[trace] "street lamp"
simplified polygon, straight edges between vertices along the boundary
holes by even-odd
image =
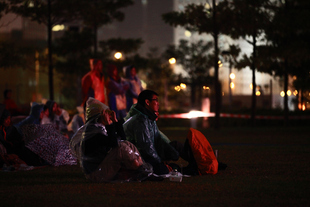
[[[176,59],[172,57],[172,58],[169,59],[169,62],[171,65],[176,63]]]
[[[116,52],[114,55],[114,57],[118,60],[122,58],[122,53],[120,52]]]

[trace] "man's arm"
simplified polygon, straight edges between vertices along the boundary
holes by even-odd
[[[142,155],[143,153],[142,157],[145,157],[151,160],[155,163],[161,163],[161,159],[158,154],[155,148],[154,142],[154,138],[151,132],[148,128],[145,123],[140,124],[142,125],[138,127],[134,127],[134,134],[136,142],[137,147]]]

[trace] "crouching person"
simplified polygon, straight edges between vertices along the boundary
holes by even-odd
[[[78,144],[72,147],[72,143],[70,143],[72,149],[77,149],[80,151],[74,153],[80,161],[80,164],[87,179],[96,182],[125,181],[141,181],[147,178],[152,171],[148,164],[144,163],[137,148],[128,141],[124,141],[125,137],[122,125],[116,118],[115,112],[110,110],[107,106],[95,99],[89,98],[87,102],[86,111],[86,123],[80,130],[84,131],[77,132],[72,139],[72,142]]]

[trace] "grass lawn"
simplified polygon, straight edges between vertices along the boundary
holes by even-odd
[[[309,127],[299,127],[289,128],[277,127],[271,128],[261,127],[259,128],[223,128],[218,130],[210,129],[200,129],[210,142],[213,148],[219,150],[219,161],[228,164],[227,168],[215,175],[209,175],[184,178],[182,183],[171,182],[167,179],[161,182],[153,182],[149,181],[138,183],[106,183],[98,184],[87,181],[78,166],[47,167],[30,171],[10,172],[0,172],[0,202],[2,207],[13,206],[139,206],[252,206],[310,206],[310,167],[309,163],[310,153],[310,138]],[[189,128],[168,128],[160,127],[163,132],[172,140],[184,141]],[[179,164],[187,164],[180,159]]]

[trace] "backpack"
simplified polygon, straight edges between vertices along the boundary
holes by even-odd
[[[199,172],[201,175],[210,174],[216,174],[218,171],[218,162],[216,158],[212,148],[206,137],[199,131],[195,129],[191,128],[190,129],[188,133],[187,138],[191,147],[192,151],[198,167]]]

